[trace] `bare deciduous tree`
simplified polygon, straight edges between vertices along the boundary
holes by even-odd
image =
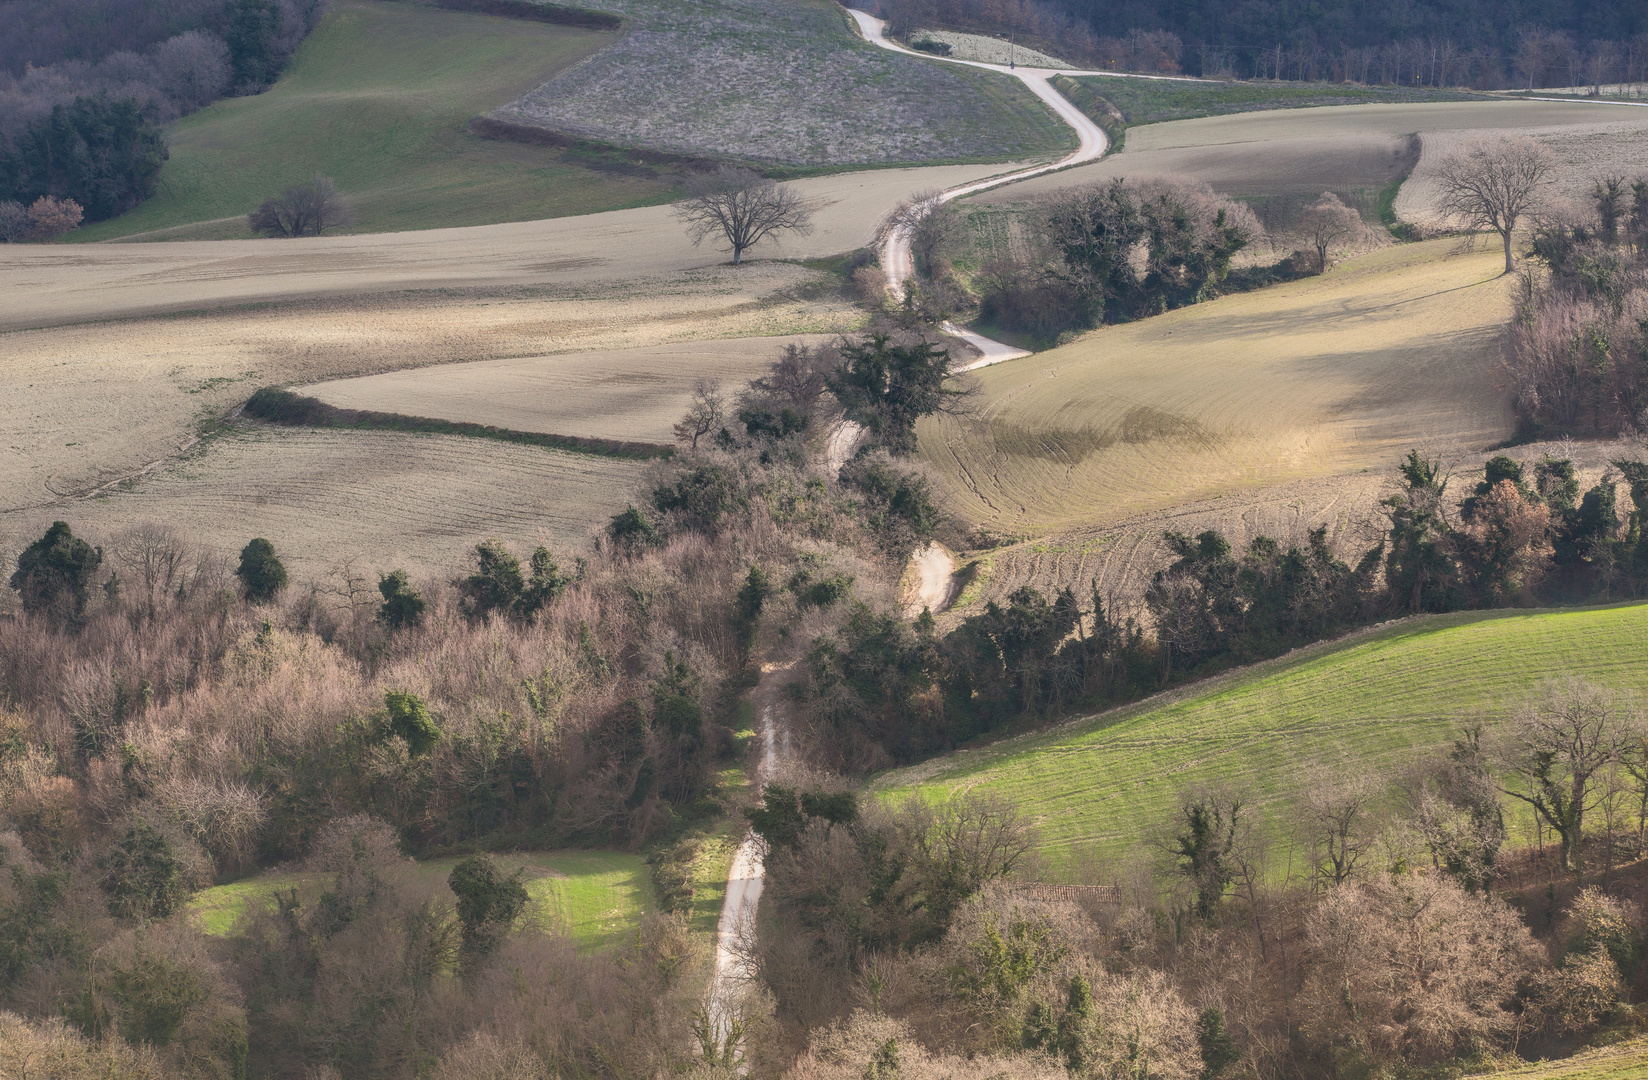
[[[1324,192],[1317,200],[1306,207],[1301,220],[1302,226],[1316,253],[1317,272],[1325,272],[1329,265],[1329,254],[1332,249],[1362,240],[1369,232],[1356,209],[1345,205],[1337,196],[1330,192]]]
[[[692,450],[697,449],[699,439],[709,434],[722,425],[725,417],[725,400],[717,380],[701,378],[695,382],[691,404],[681,420],[674,425],[673,430],[677,441],[689,443]]]
[[[1633,725],[1622,702],[1609,690],[1579,679],[1553,685],[1540,701],[1524,711],[1513,723],[1504,744],[1505,763],[1523,784],[1504,786],[1505,793],[1530,805],[1538,817],[1558,835],[1564,868],[1581,874],[1583,834],[1586,813],[1595,806],[1600,794],[1592,780],[1627,748]]]
[[[724,241],[737,266],[744,252],[775,232],[792,231],[806,236],[812,230],[811,213],[793,189],[763,177],[751,170],[723,165],[713,173],[694,178],[688,185],[689,198],[675,206],[675,213],[685,224],[696,245],[711,236]]]
[[[1307,821],[1318,880],[1325,885],[1340,885],[1352,876],[1374,846],[1375,832],[1369,826],[1369,808],[1374,788],[1366,778],[1337,779],[1326,775],[1317,775],[1311,784],[1306,797]]]
[[[1463,220],[1468,228],[1496,231],[1503,241],[1506,273],[1513,272],[1512,235],[1519,221],[1538,205],[1541,189],[1547,184],[1553,163],[1547,151],[1531,138],[1524,136],[1491,140],[1481,139],[1469,142],[1438,164],[1437,177],[1441,189],[1440,210]]]
[[[338,193],[331,179],[317,174],[311,181],[287,188],[281,195],[265,200],[259,209],[248,215],[248,222],[253,231],[262,235],[277,237],[319,236],[329,227],[348,224],[352,219],[349,209]]]

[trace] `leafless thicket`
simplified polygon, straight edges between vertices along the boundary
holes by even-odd
[[[328,228],[349,224],[353,219],[350,209],[336,189],[332,179],[318,175],[306,183],[289,187],[280,194],[265,200],[258,209],[248,215],[248,224],[254,232],[271,237],[319,236]]]

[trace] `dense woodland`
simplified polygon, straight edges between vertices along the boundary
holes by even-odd
[[[1342,0],[1305,4],[1268,0],[1237,5],[1208,0],[1164,4],[1145,0],[879,0],[879,10],[901,34],[922,27],[981,30],[1001,34],[1015,33],[1052,50],[1120,71],[1177,72],[1200,76],[1345,81],[1491,89],[1581,85],[1642,80],[1648,72],[1648,18],[1639,4],[1594,4],[1584,0],[1491,2],[1487,0],[1432,0],[1399,6]]]
[[[327,7],[327,0],[180,0],[167,4],[95,0],[67,4],[27,1],[0,5],[0,208],[9,202],[28,208],[41,199],[72,200],[90,222],[117,216],[154,194],[167,153],[162,125],[225,96],[260,92],[273,82]],[[53,236],[36,221],[31,229],[0,229],[0,241]]]

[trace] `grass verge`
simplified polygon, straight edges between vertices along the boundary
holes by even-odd
[[[1073,82],[1116,109],[1126,126],[1254,111],[1338,105],[1480,100],[1489,95],[1446,90],[1326,83],[1263,82],[1257,81],[1203,82],[1096,76],[1064,77],[1057,82]],[[1084,104],[1072,96],[1072,101],[1087,111]]]
[[[1639,1080],[1648,1075],[1648,1039],[1637,1038],[1611,1046],[1583,1051],[1570,1058],[1555,1061],[1538,1062],[1492,1075],[1500,1080]]]
[[[266,386],[255,392],[243,408],[244,415],[285,426],[364,430],[385,430],[409,433],[442,434],[537,446],[565,451],[629,459],[667,458],[673,454],[672,448],[653,443],[625,441],[514,430],[487,425],[390,413],[338,408],[314,398]]]
[[[941,801],[967,791],[1000,796],[1014,803],[1039,823],[1039,850],[1051,875],[1072,877],[1115,874],[1124,863],[1151,856],[1140,848],[1171,824],[1180,793],[1204,785],[1225,786],[1248,797],[1286,862],[1286,845],[1316,766],[1339,775],[1386,775],[1414,758],[1444,746],[1468,723],[1495,724],[1511,714],[1548,679],[1578,675],[1621,691],[1648,692],[1648,603],[1589,609],[1464,613],[1404,620],[1049,730],[884,775],[871,788],[884,797]],[[1531,828],[1523,809],[1507,807],[1508,823],[1518,834]]]
[[[548,852],[500,854],[496,857],[506,872],[521,868],[529,897],[525,918],[567,932],[581,947],[594,949],[620,943],[642,918],[656,908],[648,870],[640,856],[618,852],[569,850]],[[207,935],[224,936],[230,933],[241,916],[257,904],[272,905],[275,894],[306,880],[297,875],[274,873],[204,890],[193,897],[188,907]],[[416,875],[443,883],[457,861],[456,857],[416,863]]]
[[[632,153],[589,147],[544,147],[484,138],[466,129],[471,118],[517,97],[617,40],[612,32],[379,0],[342,0],[303,44],[284,76],[264,94],[221,101],[176,123],[168,131],[171,152],[156,195],[126,215],[76,231],[71,238],[83,242],[146,234],[155,239],[214,239],[250,236],[244,216],[269,196],[320,173],[332,177],[354,212],[355,225],[341,231],[368,232],[473,225],[590,213],[667,201],[679,193],[679,172],[633,160]]]

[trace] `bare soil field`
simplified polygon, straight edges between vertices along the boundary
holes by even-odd
[[[1306,194],[1381,186],[1401,176],[1407,135],[1418,133],[1457,131],[1554,132],[1567,128],[1586,133],[1600,125],[1648,132],[1648,108],[1580,102],[1472,101],[1331,106],[1267,111],[1130,126],[1123,150],[1096,163],[1011,185],[974,197],[975,202],[1002,202],[1120,176],[1145,176],[1179,173],[1201,178],[1219,191],[1234,195]],[[1410,195],[1405,184],[1398,211],[1426,195]]]
[[[631,26],[617,42],[491,114],[606,143],[801,167],[841,167],[884,163],[1058,156],[1075,145],[1072,133],[1019,82],[1003,75],[932,63],[875,48],[854,34],[841,7],[830,0],[594,0],[589,6],[622,13]]]
[[[519,552],[541,542],[567,560],[630,499],[648,464],[457,437],[376,432],[341,432],[237,426],[185,456],[137,480],[91,497],[0,515],[0,556],[9,561],[56,518],[101,544],[131,526],[156,522],[172,526],[205,548],[231,555],[255,535],[271,539],[296,581],[317,580],[348,558],[362,574],[404,567],[416,574],[458,572],[473,544],[492,536],[505,540]]]
[[[1531,127],[1522,132],[1547,147],[1556,163],[1547,197],[1557,202],[1582,203],[1589,197],[1593,180],[1604,175],[1621,175],[1634,178],[1648,174],[1648,108],[1635,108],[1637,123],[1617,122],[1558,127]],[[1491,130],[1464,130],[1423,134],[1421,159],[1393,205],[1400,218],[1425,226],[1440,228],[1451,224],[1434,209],[1438,195],[1436,172],[1439,161],[1470,138],[1496,133]]]
[[[1462,252],[1453,240],[1381,250],[1343,264],[1328,275],[1215,301],[1088,334],[1067,346],[982,370],[972,415],[928,419],[918,427],[922,455],[938,478],[950,511],[997,536],[1034,536],[1109,525],[1173,507],[1304,480],[1387,468],[1411,446],[1446,444],[1476,450],[1506,438],[1512,426],[1494,352],[1509,308],[1508,284],[1487,247]]]
[[[655,206],[570,218],[413,232],[294,239],[90,245],[0,245],[0,331],[322,296],[335,297],[406,290],[533,286],[594,290],[615,283],[722,265],[727,257],[708,243],[695,247],[668,207]],[[1011,166],[971,165],[879,170],[795,181],[796,188],[814,207],[814,232],[805,238],[789,235],[757,245],[748,259],[808,259],[854,250],[870,242],[882,217],[914,191],[945,187],[1007,171]]]
[[[672,444],[672,427],[688,407],[698,378],[718,379],[727,393],[763,372],[785,344],[812,345],[830,340],[829,336],[803,335],[708,341],[494,360],[416,369],[321,383],[301,391],[337,407],[476,423],[523,431]]]
[[[738,268],[716,267],[601,287],[528,288],[480,293],[411,293],[16,332],[0,336],[0,378],[11,391],[0,402],[0,447],[8,467],[0,471],[0,514],[51,505],[166,458],[261,385],[291,384],[456,362],[527,356],[578,349],[631,349],[671,342],[841,331],[855,327],[863,313],[835,296],[824,275],[790,263],[761,263]],[[769,343],[748,346],[752,353],[774,349]]]

